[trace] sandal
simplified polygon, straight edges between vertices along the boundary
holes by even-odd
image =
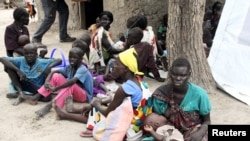
[[[87,130],[80,133],[81,138],[82,137],[93,137],[92,132],[91,130]]]

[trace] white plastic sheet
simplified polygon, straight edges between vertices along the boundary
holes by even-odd
[[[216,33],[210,53],[208,58],[208,62],[212,71],[213,76],[219,88],[241,101],[249,105],[250,105],[250,0],[226,0],[218,27]]]

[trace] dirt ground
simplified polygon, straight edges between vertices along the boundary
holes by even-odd
[[[14,100],[6,98],[6,94],[8,91],[8,85],[10,81],[6,73],[4,72],[2,63],[0,66],[0,78],[1,82],[0,89],[0,100],[1,114],[0,119],[1,125],[0,136],[0,140],[7,141],[27,141],[31,140],[42,141],[48,141],[52,140],[59,141],[66,141],[70,140],[75,141],[93,141],[92,137],[83,139],[78,134],[85,129],[85,124],[83,124],[71,121],[61,120],[56,120],[55,116],[55,112],[53,109],[44,117],[40,119],[36,119],[35,111],[44,106],[46,103],[38,103],[38,105],[32,106],[25,102],[17,106],[13,106],[12,104]],[[213,94],[209,94],[212,103],[212,107],[211,116],[212,124],[250,124],[250,107],[227,94],[219,90],[215,89]],[[66,55],[70,47],[71,47],[71,43],[60,43],[58,37],[57,24],[54,24],[51,30],[46,33],[43,39],[43,43],[48,46],[49,54],[52,49],[56,47],[62,49]],[[14,9],[0,9],[1,16],[0,25],[0,43],[1,47],[0,56],[6,56],[4,42],[4,33],[6,25],[7,25],[13,22],[12,14]],[[152,92],[155,88],[162,84],[157,82],[154,80],[147,78],[145,79],[148,83]],[[28,27],[32,36],[39,23],[32,20]],[[69,31],[71,36],[79,37],[83,30],[78,30],[76,31]],[[166,76],[166,72],[163,72],[162,75]],[[56,57],[61,57],[58,53]]]

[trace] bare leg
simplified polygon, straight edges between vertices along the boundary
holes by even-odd
[[[24,95],[23,97],[28,103],[32,105],[36,105],[38,100],[41,96],[39,93],[37,94],[33,95],[35,96]]]
[[[67,112],[61,109],[57,106],[55,104],[54,108],[57,114],[57,119],[60,120],[71,120],[79,122],[84,123],[86,124],[88,119],[88,117],[82,114],[71,113],[67,113]]]
[[[18,97],[14,103],[11,105],[16,106],[23,102],[25,100],[20,96],[18,96]]]
[[[65,106],[66,112],[71,113],[79,114],[83,112],[83,109],[87,108],[88,106],[89,108],[89,104],[87,103],[83,103],[83,107],[79,108],[80,107],[75,108],[77,107],[74,107],[73,102],[73,97],[72,96],[68,96],[65,101]]]
[[[71,94],[70,96],[66,97],[65,103],[66,111],[70,113],[73,113],[73,98]]]
[[[42,108],[35,112],[36,113],[38,117],[42,117],[46,115],[50,110],[52,107],[52,102],[50,102],[50,103],[46,105]]]
[[[86,114],[90,111],[87,109],[91,109],[91,105],[88,103],[83,103],[83,106],[80,108],[73,107],[73,111],[72,109],[73,113],[80,113],[84,115],[85,115],[83,112],[87,113]],[[84,109],[85,109],[85,110],[84,111]]]
[[[15,106],[19,105],[20,103],[24,101],[23,96],[24,95],[22,90],[18,75],[17,74],[14,70],[6,68],[6,70],[8,74],[8,75],[17,91],[18,91],[18,96],[16,100],[13,104]]]
[[[19,105],[19,104],[25,100],[24,95],[25,94],[21,91],[20,93],[19,91],[19,95],[16,100],[13,104],[15,106]]]

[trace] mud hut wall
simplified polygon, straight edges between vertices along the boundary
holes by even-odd
[[[147,16],[148,20],[148,25],[152,26],[156,33],[157,29],[161,22],[163,15],[167,13],[167,0],[118,0],[103,0],[104,8],[104,10],[107,10],[112,12],[114,17],[114,20],[111,26],[110,30],[112,34],[114,39],[118,39],[119,32],[120,33],[124,33],[126,29],[126,22],[128,18],[134,15],[141,14],[139,13],[144,14]]]

